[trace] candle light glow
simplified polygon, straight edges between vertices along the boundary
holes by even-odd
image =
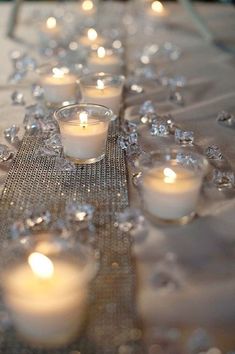
[[[177,176],[175,172],[170,168],[164,168],[163,172],[164,176],[164,182],[167,183],[174,183],[176,179]]]
[[[151,4],[151,8],[154,12],[161,13],[163,12],[164,8],[161,2],[159,1],[155,1]]]
[[[99,47],[97,50],[97,54],[99,58],[104,58],[106,54],[106,51],[104,47]]]
[[[90,28],[87,32],[87,36],[90,41],[95,41],[97,39],[98,35],[95,29],[94,28]]]
[[[57,23],[56,18],[52,17],[49,17],[46,22],[46,27],[49,29],[54,29],[57,25]]]
[[[28,262],[34,274],[41,279],[48,279],[52,277],[54,272],[54,266],[51,260],[46,256],[41,253],[37,252],[32,252],[28,258]]]
[[[82,4],[82,9],[85,11],[91,11],[94,7],[94,5],[92,1],[90,0],[84,0]]]
[[[80,124],[84,127],[86,127],[88,123],[88,116],[87,112],[84,111],[79,114],[79,118]]]

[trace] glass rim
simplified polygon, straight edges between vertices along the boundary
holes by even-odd
[[[118,80],[118,82],[114,83],[110,82],[103,88],[108,87],[116,86],[123,85],[124,85],[125,80],[126,78],[124,75],[120,74],[113,74],[105,72],[98,72],[96,73],[89,73],[82,76],[78,79],[78,83],[82,86],[90,87],[94,87],[95,85],[95,80],[94,82],[94,83],[89,82],[87,83],[84,81],[87,79],[94,80],[109,78]]]
[[[85,111],[85,107],[88,107],[101,109],[105,110],[108,115],[107,117],[106,115],[94,117],[95,118],[97,118],[97,120],[92,122],[89,122],[89,115],[88,117],[88,121],[89,125],[95,125],[99,124],[99,122],[103,120],[107,121],[111,121],[111,120],[114,115],[113,111],[109,108],[105,106],[97,104],[89,103],[79,103],[77,104],[72,104],[62,107],[58,108],[53,114],[54,118],[58,121],[59,125],[60,123],[64,124],[63,123],[75,126],[78,126],[82,124],[80,122],[79,124],[79,119],[77,124],[75,123],[73,118],[72,117],[70,121],[68,117],[68,121],[63,121],[63,117],[59,117],[60,112],[67,110],[65,109],[70,109],[78,107],[84,107],[84,111]],[[79,113],[79,111],[76,112]]]
[[[144,175],[150,174],[155,168],[163,166],[168,167],[165,165],[169,164],[169,167],[180,166],[184,167],[187,170],[191,171],[195,174],[187,177],[177,178],[183,180],[191,179],[199,175],[205,176],[208,171],[209,167],[209,163],[206,157],[200,153],[180,148],[171,148],[164,151],[151,151],[141,158],[137,161],[136,166],[142,171]],[[195,163],[191,162],[192,163],[184,163],[178,160],[177,159],[177,155],[182,153],[186,158],[190,156],[194,158]]]

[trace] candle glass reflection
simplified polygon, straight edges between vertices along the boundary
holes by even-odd
[[[207,160],[201,154],[178,149],[172,149],[165,152],[153,152],[146,158],[140,164],[142,171],[141,192],[144,210],[149,217],[153,220],[168,223],[175,223],[184,224],[190,221],[195,215],[198,201],[202,184],[203,178],[207,170],[208,164]]]
[[[108,127],[113,115],[112,111],[106,107],[94,104],[77,104],[63,107],[56,111],[54,115],[59,124],[63,148],[65,156],[67,157],[77,164],[87,164],[96,162],[102,159],[105,155],[106,143],[108,132]]]
[[[79,84],[80,88],[83,102],[90,102],[108,107],[112,110],[114,114],[112,119],[115,119],[119,114],[121,106],[122,96],[125,77],[121,75],[113,75],[102,73],[92,74],[86,75],[79,79]]]
[[[54,65],[43,65],[38,68],[37,72],[39,75],[40,80],[40,84],[43,89],[44,95],[45,100],[48,106],[57,107],[62,105],[67,104],[75,103],[77,95],[77,91],[78,87],[76,75],[67,67],[59,65],[55,63]]]
[[[86,313],[86,307],[88,303],[88,296],[89,284],[96,274],[97,266],[93,252],[88,247],[75,243],[70,243],[54,235],[46,233],[25,237],[11,243],[2,258],[1,284],[2,284],[4,301],[9,312],[14,326],[20,338],[34,347],[59,347],[68,343],[74,339],[79,333],[82,327]]]

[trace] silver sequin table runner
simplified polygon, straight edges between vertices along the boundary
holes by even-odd
[[[0,219],[0,226],[1,243],[6,242],[9,235],[9,227],[16,220],[24,216],[26,212],[38,208],[50,210],[54,219],[63,216],[66,202],[74,200],[80,203],[90,203],[96,208],[95,217],[95,222],[97,230],[96,239],[96,246],[100,253],[100,270],[92,286],[91,293],[92,301],[89,311],[88,320],[84,332],[77,341],[70,346],[63,349],[49,351],[29,348],[20,343],[16,338],[13,329],[7,330],[0,344],[0,353],[15,354],[39,353],[56,354],[102,354],[134,354],[143,353],[142,345],[139,341],[140,332],[137,326],[137,320],[134,297],[135,287],[135,280],[134,265],[131,258],[131,241],[127,233],[123,234],[115,225],[115,213],[121,211],[128,206],[127,173],[124,154],[117,144],[119,130],[118,123],[112,125],[108,139],[106,157],[100,162],[90,165],[77,166],[75,171],[59,171],[55,169],[55,157],[47,156],[39,157],[34,155],[42,141],[42,136],[25,136],[20,149],[9,173],[0,203],[1,212]]]

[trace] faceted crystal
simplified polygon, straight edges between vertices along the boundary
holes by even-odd
[[[11,150],[10,150],[8,146],[3,144],[0,144],[0,163],[2,163],[8,161],[14,157],[14,152]]]
[[[13,125],[10,127],[5,129],[4,132],[4,136],[7,141],[12,144],[16,142],[16,140],[18,141],[19,139],[17,135],[20,129],[21,128],[15,125]]]
[[[13,71],[15,72],[12,72],[8,78],[8,82],[10,82],[12,84],[16,84],[23,80],[24,77],[26,76],[27,72],[17,71]]]
[[[150,134],[154,136],[166,136],[170,134],[170,128],[166,121],[165,120],[157,119],[151,124]]]
[[[148,100],[146,101],[140,106],[139,110],[139,114],[142,115],[149,113],[155,113],[155,108],[153,103],[151,102],[153,101]]]
[[[118,213],[116,213],[116,220],[117,220],[116,224],[119,229],[123,232],[129,232],[135,241],[136,242],[143,242],[146,238],[148,234],[148,231],[145,218],[139,209],[130,208],[126,208],[124,212]]]
[[[40,99],[42,98],[44,94],[44,90],[43,89],[40,85],[36,84],[33,84],[32,87],[32,96],[36,99]]]
[[[213,172],[212,181],[216,186],[218,189],[222,189],[226,188],[230,189],[235,187],[235,176],[233,171],[228,170],[222,171],[224,170],[214,169]]]
[[[234,115],[226,111],[222,111],[218,113],[217,117],[217,121],[222,124],[230,127],[235,127],[235,119]]]
[[[11,96],[13,106],[14,105],[25,105],[24,97],[23,93],[22,93],[18,91],[14,91]]]
[[[70,161],[64,158],[57,157],[55,160],[55,169],[62,172],[72,172],[76,170],[76,165]]]
[[[81,204],[77,202],[71,202],[67,204],[66,209],[66,215],[69,220],[77,222],[87,222],[92,220],[94,215],[94,212],[95,210],[93,206],[89,204]]]
[[[25,116],[25,117],[24,123],[28,123],[27,122],[28,117],[33,117],[38,119],[42,119],[48,115],[49,113],[48,109],[42,104],[40,103],[38,103],[34,105],[27,106],[25,110],[26,111]]]
[[[182,106],[184,105],[184,100],[182,95],[179,91],[173,90],[171,90],[169,96],[169,100],[175,104]]]
[[[194,140],[194,135],[193,131],[185,131],[177,128],[175,131],[175,141],[180,144],[185,145],[189,145],[193,144]]]
[[[208,158],[214,160],[223,160],[224,158],[222,153],[220,147],[214,144],[206,148],[205,153]]]

